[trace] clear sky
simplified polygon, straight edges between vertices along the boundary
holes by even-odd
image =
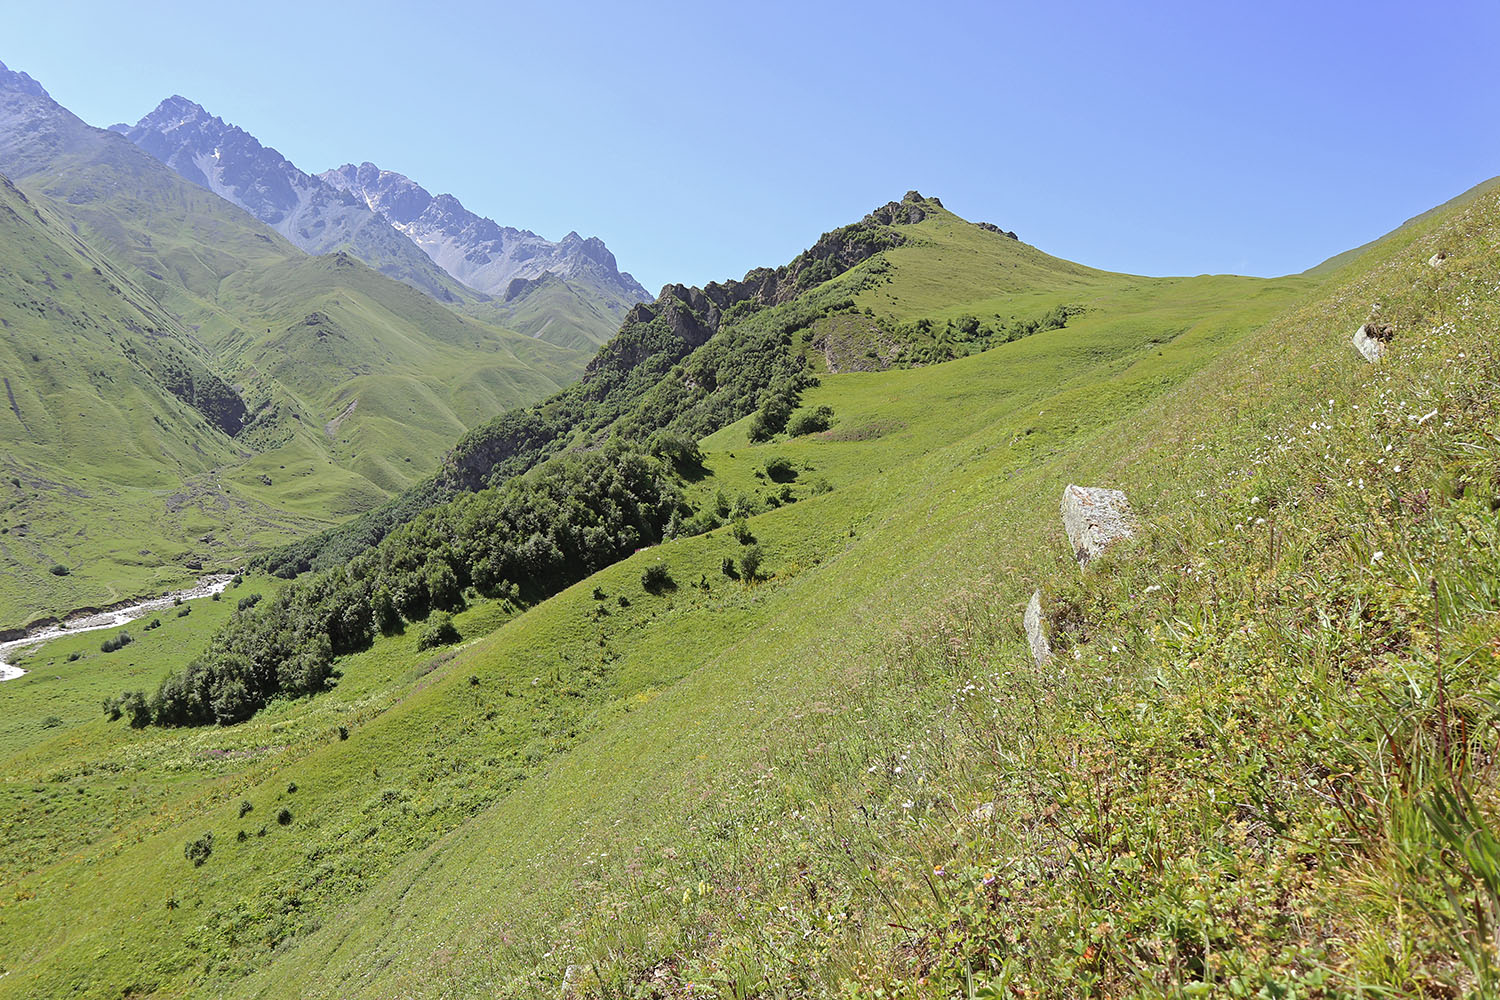
[[[1296,271],[1372,238],[1500,171],[1500,2],[1425,3],[1201,0],[1181,3],[685,3],[447,3],[434,13],[413,2],[94,3],[13,3],[0,36],[0,60],[39,79],[57,99],[94,125],[135,120],[175,92],[244,128],[309,172],[367,159],[458,197],[473,211],[557,239],[570,229],[602,237],[653,294],[664,281],[700,283],[787,261],[822,233],[916,187],[969,219],[993,221],[1046,251],[1098,267],[1151,274],[1233,272],[1266,275]]]

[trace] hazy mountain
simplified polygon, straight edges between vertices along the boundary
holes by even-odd
[[[348,251],[311,257],[258,219],[113,132],[91,127],[51,99],[31,77],[0,68],[0,172],[16,185],[0,244],[0,369],[4,376],[0,460],[17,480],[42,484],[25,498],[26,517],[36,534],[0,536],[0,622],[179,583],[196,563],[233,559],[377,503],[428,474],[457,435],[496,414],[554,392],[582,370],[582,354],[470,317],[368,267]],[[436,267],[401,235],[379,221],[392,247],[470,299],[464,309],[491,308]],[[19,537],[42,538],[47,524],[47,545],[20,545]],[[85,532],[58,527],[88,522]]]
[[[408,177],[366,162],[356,166],[350,163],[320,175],[324,180],[358,197],[371,208],[380,212],[450,274],[474,289],[511,298],[515,279],[536,279],[550,273],[626,302],[626,306],[652,298],[630,274],[619,271],[614,255],[598,237],[583,238],[573,231],[555,243],[532,232],[502,225],[469,211],[450,194],[433,195]]]
[[[591,349],[613,334],[628,307],[650,297],[629,274],[620,272],[614,257],[601,240],[572,233],[556,244],[527,231],[504,227],[468,212],[452,195],[433,196],[408,178],[364,164],[310,176],[273,148],[186,98],[172,96],[134,125],[110,126],[187,179],[236,204],[311,254],[345,249],[374,268],[471,314],[567,347]]]
[[[463,293],[446,274],[417,252],[378,214],[360,200],[300,170],[276,150],[261,144],[255,137],[183,97],[173,95],[133,126],[117,125],[110,127],[188,179],[241,207],[308,253],[320,254],[344,248],[378,270],[449,303],[460,299]]]

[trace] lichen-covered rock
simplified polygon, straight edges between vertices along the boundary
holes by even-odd
[[[1131,512],[1125,496],[1121,491],[1095,487],[1083,487],[1071,484],[1065,488],[1061,506],[1062,519],[1074,554],[1080,565],[1085,565],[1119,540],[1133,537]]]
[[[1357,329],[1353,338],[1353,345],[1366,360],[1373,363],[1380,360],[1391,338],[1390,326],[1371,323],[1364,323]]]
[[[1032,596],[1023,616],[1023,624],[1034,661],[1041,667],[1051,658],[1051,649],[1042,618],[1040,591],[1035,591]]]

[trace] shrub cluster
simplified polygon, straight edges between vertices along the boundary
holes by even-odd
[[[441,610],[429,618],[418,635],[417,650],[426,650],[460,642],[462,637],[454,625],[450,613]]]
[[[128,632],[121,630],[117,635],[102,642],[100,648],[103,653],[111,653],[123,648],[131,643],[133,639]]]
[[[656,563],[647,566],[640,577],[643,589],[651,593],[658,594],[672,587],[673,582],[666,564]]]
[[[896,327],[896,335],[915,344],[902,358],[905,365],[917,365],[935,363],[978,352],[1041,332],[1064,328],[1070,315],[1080,310],[1076,307],[1059,305],[1039,316],[1024,319],[993,317],[987,320],[971,315],[949,319],[941,327],[926,318]]]
[[[793,438],[827,430],[831,427],[834,412],[830,406],[822,405],[812,409],[799,411],[788,421],[787,432]]]
[[[208,832],[200,837],[185,844],[184,855],[195,867],[200,867],[207,861],[213,850],[214,836],[212,832]]]

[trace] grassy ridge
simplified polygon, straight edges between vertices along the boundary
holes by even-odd
[[[882,224],[873,213],[861,222],[827,233],[786,268],[751,270],[744,279],[695,289],[670,285],[656,302],[633,311],[617,336],[593,360],[579,383],[524,411],[509,412],[460,438],[437,476],[353,522],[286,547],[267,560],[276,571],[338,565],[375,543],[392,527],[461,490],[476,490],[505,480],[568,448],[594,448],[611,435],[639,444],[659,431],[702,437],[778,396],[790,398],[807,377],[801,370],[828,371],[823,344],[830,326],[851,325],[839,338],[839,350],[853,357],[873,356],[897,344],[904,365],[920,358],[965,356],[999,341],[948,341],[941,324],[966,315],[993,328],[1035,313],[1080,313],[1097,306],[1133,309],[1179,280],[1106,274],[1060,260],[952,215],[936,201],[911,192],[901,206],[922,212],[920,223]],[[1210,298],[1245,285],[1196,283],[1185,294]],[[940,273],[954,298],[935,301],[930,287]],[[880,314],[858,302],[875,293],[887,308]],[[804,282],[805,277],[831,273],[832,279]]]
[[[752,520],[763,545],[782,533],[816,548],[819,504],[838,503],[853,530],[821,552],[779,548],[771,562],[801,566],[753,631],[742,626],[672,686],[638,689],[548,776],[409,863],[305,949],[255,978],[247,996],[319,980],[315,995],[539,994],[556,988],[566,964],[582,966],[580,988],[609,995],[833,993],[944,996],[957,992],[1141,995],[1300,993],[1484,994],[1495,982],[1485,923],[1497,904],[1483,847],[1493,835],[1495,564],[1493,441],[1495,363],[1487,344],[1500,207],[1489,201],[1382,246],[1318,297],[1226,351],[1206,370],[1020,470],[1004,473],[995,436],[982,432],[928,460],[942,468],[917,512],[860,507],[845,489]],[[1142,539],[1081,576],[1068,559],[1053,509],[1062,484],[1083,470],[1128,490],[1144,518]],[[1032,667],[1017,622],[1035,585],[1079,612],[1052,668]],[[1405,336],[1384,368],[1364,366],[1345,338],[1377,299]],[[1440,247],[1451,255],[1444,271],[1424,263]],[[475,651],[461,670],[504,659]]]

